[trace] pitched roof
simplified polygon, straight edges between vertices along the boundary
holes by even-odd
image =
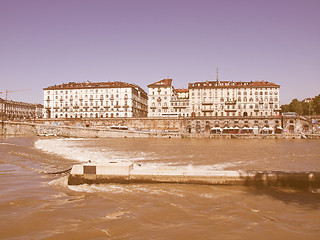
[[[44,90],[50,90],[79,89],[98,88],[136,88],[146,94],[146,92],[140,87],[138,85],[129,83],[116,81],[112,82],[92,82],[88,81],[86,82],[79,83],[75,82],[63,83],[63,84],[51,86],[48,87],[43,89]]]
[[[250,88],[261,87],[279,87],[281,86],[274,83],[266,81],[254,81],[246,82],[222,81],[207,81],[205,82],[201,82],[189,83],[189,89],[200,88],[241,88],[246,87]]]
[[[185,93],[190,91],[187,89],[176,89],[174,90],[178,93]]]
[[[172,79],[165,79],[158,81],[154,83],[150,84],[147,86],[148,88],[151,87],[167,87],[172,86]]]

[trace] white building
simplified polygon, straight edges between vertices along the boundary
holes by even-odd
[[[136,85],[123,82],[100,82],[94,83],[87,81],[89,82],[79,83],[71,82],[66,84],[56,85],[44,88],[44,118],[97,118],[120,117],[147,117],[147,94],[143,89]]]
[[[9,100],[5,100],[1,98],[0,99],[0,110],[1,120],[22,120],[31,119],[42,118],[43,105],[39,104],[34,104]]]
[[[189,116],[189,106],[188,89],[177,89],[176,91],[172,85],[172,79],[164,79],[157,82],[148,85],[149,92],[148,109],[148,117],[170,117]]]
[[[189,86],[190,112],[191,116],[268,116],[274,116],[279,115],[280,110],[279,93],[279,85],[269,82],[264,81],[246,82],[220,81],[208,81],[204,82],[200,82],[190,83]]]

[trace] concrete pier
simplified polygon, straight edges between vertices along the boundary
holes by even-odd
[[[134,166],[134,164],[129,162],[123,163],[109,163],[102,165],[87,164],[83,165],[74,165],[69,176],[68,183],[70,185],[90,184],[113,183],[122,183],[126,184],[131,183],[159,183],[194,184],[217,185],[239,185],[263,187],[263,186],[304,188],[320,188],[320,172],[304,172],[270,171],[210,171],[188,170],[183,170],[176,168],[160,168],[147,170],[138,166]]]

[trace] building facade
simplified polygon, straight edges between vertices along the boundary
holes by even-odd
[[[220,81],[208,81],[204,82],[189,83],[189,88],[190,110],[191,116],[222,116],[220,117],[229,116],[266,116],[264,117],[273,116],[278,116],[280,113],[279,90],[280,86],[276,84],[264,81],[246,82]]]
[[[9,100],[5,100],[0,98],[0,107],[1,119],[4,120],[24,120],[29,119],[42,118],[43,106],[44,105],[38,104],[34,104]]]
[[[149,92],[148,109],[148,117],[189,117],[189,100],[188,89],[175,89],[172,85],[172,79],[164,79],[157,82],[148,85]]]
[[[44,88],[44,118],[97,118],[120,117],[147,117],[147,93],[137,85],[123,82],[101,82],[95,83],[87,81],[89,82],[79,83],[71,82],[66,84],[56,85]]]
[[[165,117],[172,116],[176,117],[180,116],[185,117],[227,117],[232,116],[255,117],[260,116],[264,117],[277,116],[280,114],[279,85],[269,82],[264,81],[246,82],[222,81],[211,81],[190,83],[187,89],[175,89],[172,85],[172,79],[165,79],[148,85],[149,90],[148,113],[148,117]]]

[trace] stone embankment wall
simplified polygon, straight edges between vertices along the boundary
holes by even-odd
[[[149,137],[149,133],[129,131],[111,130],[100,128],[88,127],[90,128],[82,127],[69,126],[49,125],[44,124],[28,123],[9,122],[2,125],[0,133],[2,136],[19,135],[44,136],[49,136],[72,137],[95,138],[120,137]]]
[[[39,119],[32,122],[5,122],[1,124],[0,135],[30,135],[51,136],[100,138],[113,137],[165,137],[169,138],[173,137],[186,138],[319,138],[319,134],[311,134],[302,130],[308,130],[308,121],[300,118],[288,118],[284,119],[280,117],[271,117],[269,118],[262,117],[258,118],[167,118],[120,118],[98,119]],[[285,134],[210,134],[210,128],[217,126],[223,127],[224,125],[244,127],[245,126],[253,127],[258,125],[260,129],[267,124],[270,127],[282,126]],[[114,130],[109,127],[118,125],[127,126],[130,130]]]

